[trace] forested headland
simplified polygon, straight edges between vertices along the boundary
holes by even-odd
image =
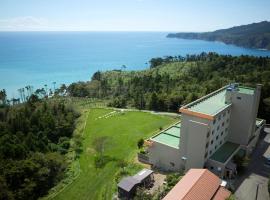
[[[178,56],[174,57],[154,58],[150,60],[150,69],[139,71],[129,71],[117,70],[102,72],[98,71],[92,76],[91,81],[85,82],[79,82],[71,84],[67,89],[69,95],[77,97],[86,97],[102,99],[106,99],[110,101],[109,106],[122,108],[125,107],[132,107],[140,109],[146,109],[160,111],[168,111],[177,112],[180,106],[188,103],[213,91],[227,84],[234,82],[238,82],[247,86],[256,87],[257,82],[263,84],[259,114],[259,117],[265,118],[270,122],[270,58],[266,57],[242,56],[219,55],[215,53],[203,53],[199,55],[187,55],[186,57]]]
[[[227,44],[235,44],[233,45],[249,48],[262,49],[266,49],[270,50],[270,22],[266,21],[262,21],[262,22],[245,25],[233,27],[231,28],[218,30],[211,32],[201,32],[203,33],[190,32],[170,33],[167,37],[171,38],[194,39],[204,40],[211,41],[219,41],[223,42]]]
[[[1,90],[0,111],[0,199],[14,199],[18,200],[27,199],[27,200],[36,199],[47,194],[48,190],[57,184],[65,175],[65,171],[67,167],[67,163],[64,155],[68,152],[70,144],[70,138],[75,127],[75,119],[80,115],[73,108],[60,101],[53,101],[45,99],[40,99],[35,95],[30,96],[26,102],[12,106],[7,104],[4,98],[4,92]]]

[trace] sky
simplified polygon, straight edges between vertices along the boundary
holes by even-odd
[[[270,0],[0,0],[0,31],[162,31],[166,32],[171,31],[181,31],[185,32],[192,31],[198,32],[209,31],[245,24],[267,20],[270,21]]]

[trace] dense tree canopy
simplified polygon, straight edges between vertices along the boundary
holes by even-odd
[[[239,46],[251,48],[263,49],[267,49],[270,50],[270,22],[266,21],[261,21],[263,22],[249,24],[247,25],[238,26],[226,29],[217,30],[212,32],[206,32],[198,33],[192,32],[172,33],[167,36],[168,37],[172,38],[195,39],[211,41],[219,41],[223,42],[227,44],[233,44]]]
[[[232,82],[238,82],[247,86],[255,87],[258,82],[263,84],[259,116],[270,120],[269,108],[263,100],[270,97],[270,58],[266,57],[240,56],[219,55],[214,53],[203,53],[198,55],[187,55],[185,58],[180,56],[151,59],[151,69],[140,71],[111,71],[100,73],[96,73],[92,81],[75,83],[68,87],[68,91],[71,96],[85,96],[97,98],[110,99],[111,101],[109,105],[117,107],[123,107],[128,106],[135,107],[139,109],[145,109],[167,111],[177,111],[181,105],[188,103],[221,87]]]
[[[69,141],[74,129],[74,122],[78,115],[71,107],[67,107],[64,103],[57,101],[40,100],[37,95],[32,95],[26,103],[12,106],[4,105],[0,106],[0,199],[36,199],[43,195],[63,177],[66,166],[64,158],[61,154],[65,154],[69,147]]]

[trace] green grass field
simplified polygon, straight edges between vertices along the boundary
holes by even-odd
[[[95,150],[93,148],[93,142],[95,138],[104,136],[108,137],[104,150],[104,155],[119,159],[124,159],[132,162],[136,153],[138,139],[142,138],[146,138],[158,131],[159,127],[163,127],[163,129],[177,120],[169,117],[142,112],[125,112],[125,114],[119,114],[108,118],[96,119],[100,116],[102,116],[112,111],[107,109],[90,109],[83,137],[83,153],[81,154],[80,161],[81,172],[78,178],[55,197],[53,199],[69,200],[80,199],[92,199],[96,200],[101,199],[112,199],[112,195],[116,190],[115,175],[119,168],[116,162],[112,161],[106,164],[104,168],[98,169],[95,168],[94,161]]]

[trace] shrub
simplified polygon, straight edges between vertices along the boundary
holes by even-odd
[[[138,140],[137,145],[140,150],[143,146],[144,142],[144,141],[142,138]]]

